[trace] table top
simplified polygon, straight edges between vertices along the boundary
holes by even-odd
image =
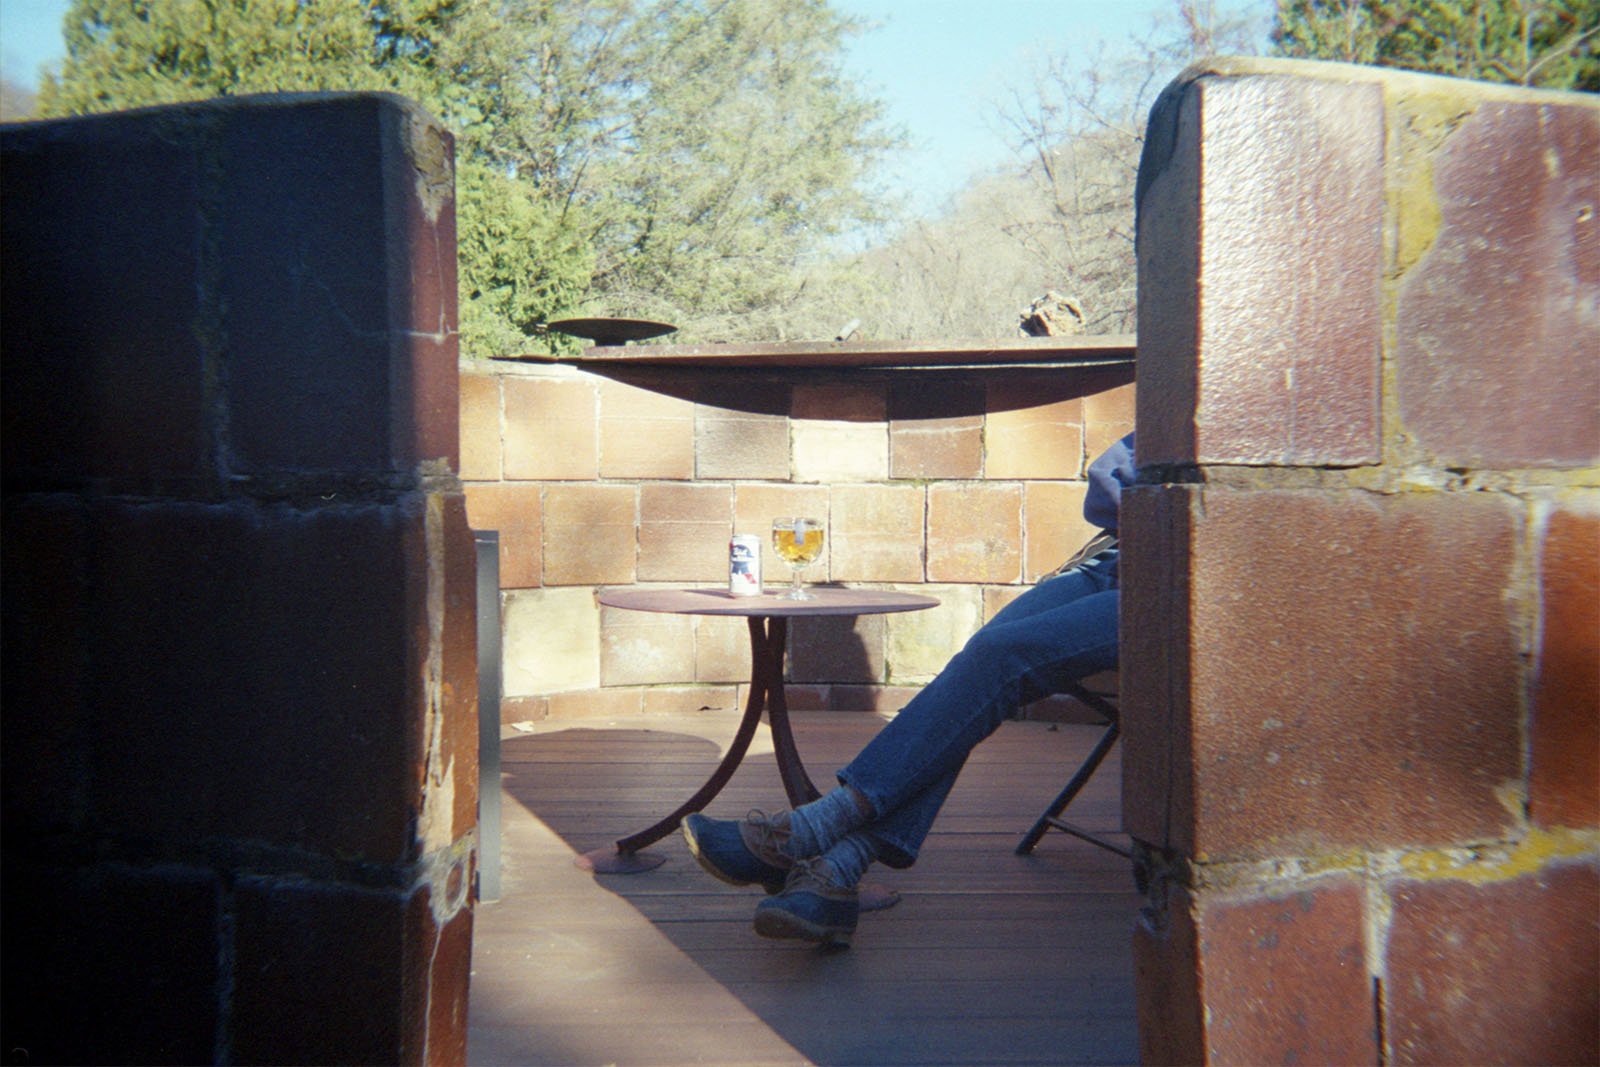
[[[915,611],[936,607],[941,601],[931,596],[890,591],[810,585],[806,588],[816,599],[799,601],[784,599],[780,589],[754,596],[735,596],[723,588],[670,589],[629,587],[602,591],[596,596],[600,604],[623,609],[671,613],[766,617],[855,615]]]

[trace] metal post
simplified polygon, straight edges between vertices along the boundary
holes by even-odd
[[[479,751],[479,900],[498,900],[500,893],[501,849],[501,770],[500,743],[501,667],[502,650],[498,550],[498,532],[476,530],[474,534],[476,541]]]

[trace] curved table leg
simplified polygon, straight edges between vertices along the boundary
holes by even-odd
[[[635,873],[650,870],[664,862],[664,856],[640,853],[642,849],[671,833],[686,815],[702,810],[724,787],[744,757],[765,708],[768,714],[777,766],[791,807],[817,799],[821,795],[803,767],[788,716],[783,677],[787,627],[787,618],[751,616],[747,618],[751,643],[752,671],[750,690],[742,720],[726,754],[708,782],[671,814],[650,827],[618,841],[613,849],[599,849],[577,857],[577,866],[600,873]],[[875,886],[862,886],[860,907],[867,911],[891,907],[900,899],[897,892]]]
[[[674,832],[684,816],[702,810],[721,791],[742,761],[760,721],[766,691],[753,680],[760,676],[759,666],[753,670],[753,679],[742,719],[726,753],[708,781],[677,809],[650,827],[617,841],[613,849],[599,849],[580,855],[576,861],[578,866],[601,873],[635,873],[659,866],[666,857],[640,854],[640,850]],[[752,635],[757,620],[752,617]]]
[[[772,617],[767,620],[766,634],[760,632],[760,620],[752,617],[750,621],[753,657],[763,659],[767,665],[765,672],[753,672],[753,686],[759,683],[755,679],[763,676],[766,687],[766,706],[774,747],[775,759],[789,803],[793,807],[815,800],[821,795],[805,770],[796,746],[787,712],[783,675],[787,622],[785,617]]]

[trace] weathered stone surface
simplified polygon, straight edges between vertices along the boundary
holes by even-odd
[[[695,477],[701,479],[763,479],[788,480],[791,473],[790,439],[788,418],[790,391],[787,387],[728,382],[706,389],[695,409]],[[729,391],[737,393],[738,408],[719,406]]]
[[[1230,899],[1202,894],[1198,902],[1200,976],[1206,1019],[1206,1060],[1217,1063],[1323,1063],[1354,1064],[1379,1062],[1374,996],[1364,952],[1363,889],[1354,879],[1338,877],[1291,889],[1268,888]]]
[[[1380,86],[1257,74],[1238,77],[1205,76],[1168,90],[1155,109],[1140,178],[1139,295],[1141,462],[1353,465],[1377,461],[1383,205],[1383,94]]]
[[[984,473],[988,479],[1076,479],[1082,476],[1085,460],[1083,453],[1083,404],[1078,398],[1038,404],[1036,393],[1029,403],[1027,388],[996,385],[989,389],[990,408],[984,431]]]
[[[617,382],[605,381],[600,384],[599,445],[599,473],[602,478],[692,479],[694,475],[694,405],[688,401]]]
[[[924,575],[923,561],[925,490],[913,485],[834,485],[831,495],[831,515],[824,566],[831,579],[845,581],[918,582]],[[783,581],[789,570],[781,563],[770,575],[771,584]]]
[[[501,380],[498,375],[464,372],[460,374],[461,431],[459,476],[464,480],[485,481],[499,481],[502,470],[502,453]]]
[[[539,483],[495,482],[466,484],[465,493],[472,529],[497,531],[501,588],[535,588],[541,584],[543,552],[542,488]]]
[[[790,620],[788,674],[791,680],[806,683],[879,683],[884,680],[886,616],[882,615],[799,618]]]
[[[594,479],[598,474],[597,397],[595,384],[578,379],[510,377],[502,382],[505,426],[503,436],[505,478],[527,480]]]
[[[453,245],[453,149],[448,133],[392,96],[319,99],[292,107],[241,107],[224,123],[218,142],[216,201],[200,210],[220,251],[206,285],[214,285],[223,316],[205,324],[222,332],[210,341],[225,355],[229,451],[237,468],[251,473],[303,468],[412,470],[424,459],[446,458],[452,468],[460,463],[455,329],[456,257],[438,250]],[[424,195],[425,185],[444,192]]]
[[[1515,826],[1503,796],[1522,781],[1517,628],[1508,600],[1518,526],[1515,503],[1485,495],[1423,493],[1382,496],[1364,492],[1205,490],[1194,498],[1189,631],[1178,636],[1192,651],[1189,710],[1195,778],[1195,847],[1197,856],[1213,859],[1315,854],[1354,847],[1399,847],[1503,837]]]
[[[1540,581],[1540,641],[1530,720],[1529,816],[1540,826],[1600,827],[1600,649],[1600,506],[1593,500],[1590,507],[1560,508],[1550,515],[1544,537]]]
[[[1099,532],[1083,518],[1086,484],[1075,482],[1029,482],[1023,486],[1025,553],[1024,582],[1032,582],[1056,569]]]
[[[1590,1062],[1596,1058],[1597,869],[1584,844],[1596,821],[1596,591],[1600,569],[1591,472],[1600,448],[1600,394],[1592,388],[1600,259],[1593,210],[1600,197],[1600,111],[1593,99],[1327,64],[1218,59],[1171,87],[1152,115],[1139,182],[1139,456],[1144,483],[1122,497],[1124,820],[1155,877],[1136,943],[1143,1053],[1148,1062]],[[1389,880],[1394,865],[1427,878]]]
[[[1437,151],[1432,164],[1439,225],[1431,247],[1402,279],[1396,315],[1396,385],[1404,426],[1441,465],[1471,467],[1577,467],[1600,462],[1600,390],[1574,388],[1575,383],[1593,381],[1600,341],[1600,166],[1600,106],[1576,93],[1571,104],[1488,101],[1473,109]]]
[[[628,583],[636,579],[638,540],[638,489],[632,485],[574,483],[547,487],[544,492],[543,533],[543,583],[573,586]]]
[[[201,316],[199,212],[202,126],[186,136],[157,138],[154,119],[97,118],[8,129],[5,141],[6,240],[0,248],[0,321],[7,360],[0,410],[7,477],[201,477],[215,475],[212,430],[203,381],[207,336],[196,330]]]
[[[732,490],[730,486],[652,483],[639,486],[638,575],[639,581],[674,581],[716,585],[726,581],[732,516]]]
[[[532,696],[574,689],[591,688],[599,684],[599,657],[600,639],[599,616],[592,589],[580,587],[511,591],[503,597],[503,691],[506,697]]]
[[[899,479],[912,478],[971,479],[981,477],[983,460],[984,393],[981,386],[947,383],[936,386],[916,385],[890,386],[886,408],[890,423],[890,477]]]
[[[427,569],[415,549],[424,536],[426,500],[418,498],[405,507],[369,504],[301,510],[284,506],[104,502],[95,509],[98,579],[89,634],[90,691],[117,694],[117,701],[99,704],[90,749],[93,753],[92,800],[100,829],[169,842],[237,838],[381,863],[406,858],[419,791],[413,777],[422,754],[420,683],[428,638],[406,611],[407,566]],[[284,709],[315,709],[316,714],[288,715]]]
[[[928,580],[943,582],[1007,583],[1020,581],[1022,571],[1022,492],[1018,483],[934,483],[928,487]]]
[[[949,649],[959,649],[976,630],[982,621],[982,597],[978,587],[958,585],[929,585],[918,590],[939,598],[940,606],[927,610],[885,615],[886,635],[885,655],[889,682],[899,685],[924,683],[938,673],[949,659]]]
[[[1123,825],[1130,835],[1159,848],[1193,855],[1195,822],[1194,766],[1190,718],[1193,648],[1189,632],[1192,582],[1189,564],[1199,486],[1134,486],[1122,493],[1120,578],[1122,617],[1140,622],[1121,631],[1121,670]]]
[[[7,218],[4,258],[6,657],[5,880],[6,1050],[35,1062],[400,1062],[458,1055],[466,987],[468,838],[476,822],[475,547],[451,472],[460,460],[453,189],[450,136],[415,106],[388,94],[320,94],[233,99],[4,129]],[[425,909],[449,928],[450,943],[403,955],[360,902],[418,882],[418,859],[460,850],[453,902]],[[37,663],[15,658],[17,607],[30,640],[53,646]],[[13,758],[53,749],[57,761],[14,776]],[[22,1019],[52,1037],[38,1041],[12,1027]]]
[[[1588,1064],[1600,1057],[1600,915],[1600,867],[1592,860],[1548,865],[1523,876],[1480,884],[1452,879],[1400,883],[1393,889],[1393,920],[1387,944],[1386,1020],[1393,1064],[1468,1063]]]
[[[644,685],[694,681],[695,648],[692,618],[688,616],[601,608],[600,651],[600,685],[607,686]]]

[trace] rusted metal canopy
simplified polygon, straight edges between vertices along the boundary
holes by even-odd
[[[547,323],[546,329],[592,340],[599,346],[612,346],[659,336],[675,332],[677,327],[670,324],[646,320],[598,317],[565,319]]]

